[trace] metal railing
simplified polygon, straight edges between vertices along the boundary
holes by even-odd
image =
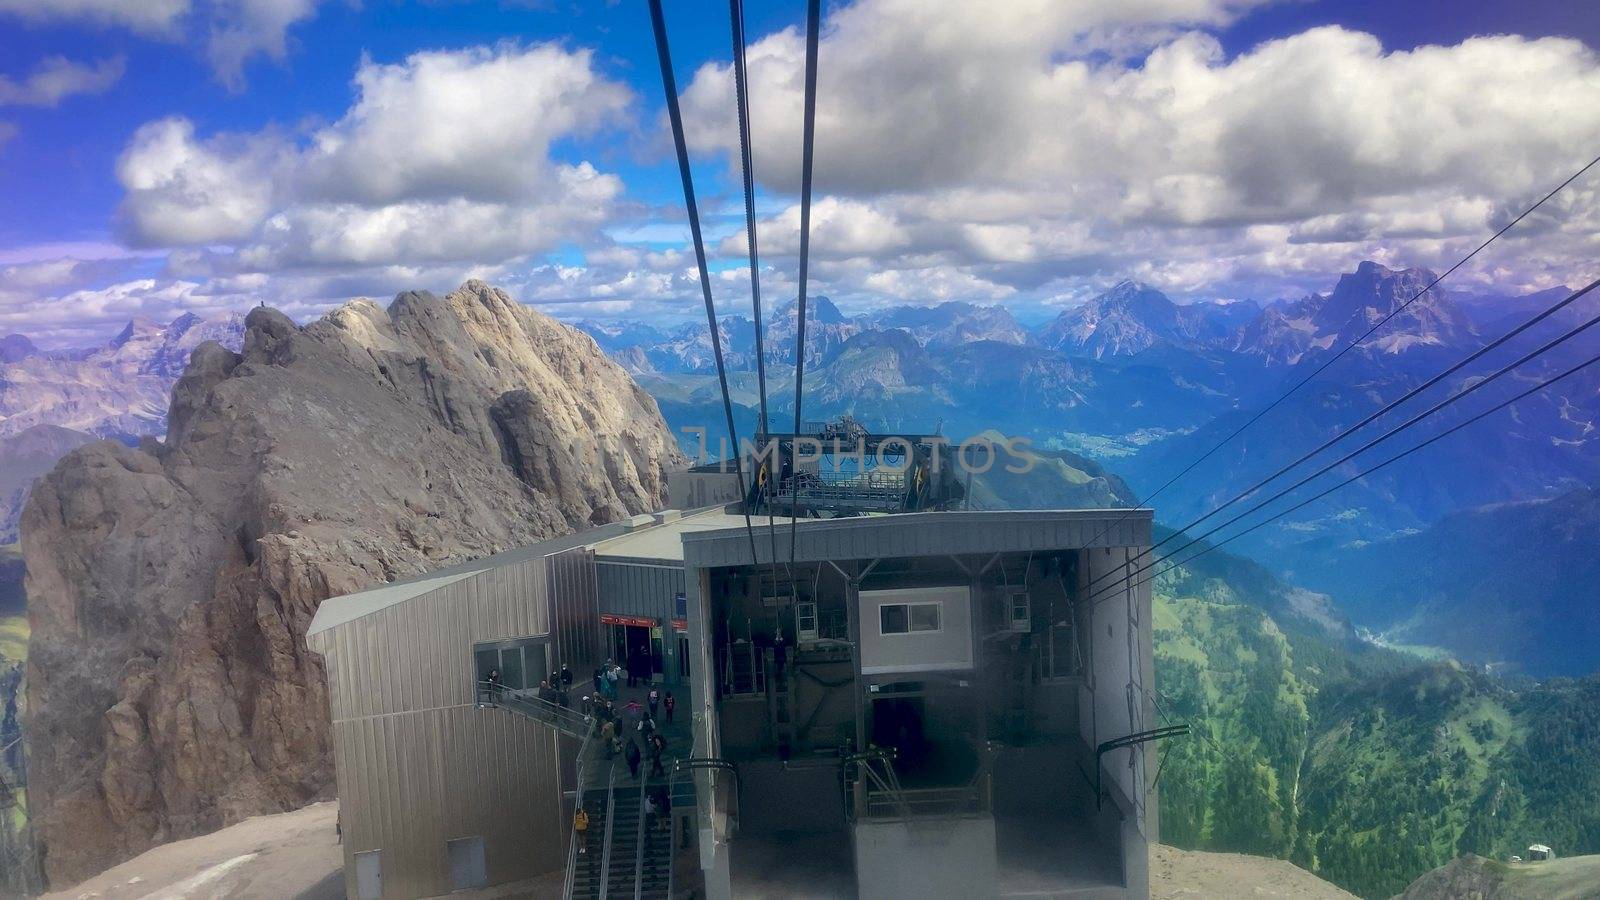
[[[579,853],[578,846],[580,840],[586,840],[587,831],[580,834],[576,827],[578,810],[585,809],[584,802],[586,770],[589,763],[588,754],[592,744],[593,729],[589,729],[580,743],[575,762],[575,780],[573,816],[563,891],[563,900],[572,900],[576,874],[576,866]]]
[[[616,771],[614,767],[610,773],[607,788],[607,805],[606,822],[600,871],[600,883],[598,897],[607,898],[609,887],[610,865],[615,815],[615,789]]]
[[[556,728],[573,737],[585,739],[593,728],[594,718],[555,702],[537,697],[529,690],[520,690],[480,680],[477,684],[477,700],[479,707],[494,706],[517,712]]]
[[[990,796],[991,777],[985,773],[967,785],[941,788],[885,790],[868,791],[865,800],[865,817],[872,819],[896,819],[950,817],[985,814],[991,811]]]

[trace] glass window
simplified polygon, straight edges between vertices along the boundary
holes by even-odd
[[[674,611],[675,617],[682,619],[687,617],[687,603],[685,594],[677,594],[674,599]]]
[[[486,681],[491,671],[498,667],[498,653],[491,649],[480,649],[475,652],[476,672],[476,677],[479,682]]]
[[[897,604],[886,604],[880,607],[880,633],[885,635],[924,632],[936,632],[941,630],[941,603],[933,603]]]
[[[520,689],[524,688],[521,648],[508,648],[502,650],[500,654],[502,682],[510,689]]]
[[[906,604],[886,604],[880,607],[880,632],[885,635],[892,634],[903,634],[909,632],[908,612]]]
[[[524,672],[529,683],[525,687],[535,687],[550,670],[547,660],[545,643],[527,645],[521,648],[524,655]]]

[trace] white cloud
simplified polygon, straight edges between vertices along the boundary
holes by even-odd
[[[175,30],[179,22],[190,10],[190,0],[0,0],[0,14],[9,14],[33,23],[78,22],[123,27],[140,33],[152,35],[167,35]]]
[[[117,163],[117,176],[126,193],[120,211],[131,240],[141,246],[202,244],[248,238],[272,210],[276,178],[288,149],[273,135],[226,136],[203,141],[197,139],[193,122],[178,117],[148,123],[137,131]]]
[[[397,65],[363,62],[354,80],[358,99],[340,119],[299,139],[273,132],[199,138],[191,123],[179,118],[148,124],[137,133],[119,163],[118,176],[127,192],[121,211],[131,239],[146,245],[219,246],[209,264],[224,272],[274,272],[301,268],[466,263],[494,264],[582,239],[605,223],[622,188],[619,179],[584,162],[569,165],[550,156],[552,143],[615,118],[629,102],[628,89],[595,73],[590,53],[547,46],[416,53]]]
[[[813,217],[814,290],[840,297],[971,291],[974,298],[1011,293],[1013,303],[1045,302],[1080,292],[1082,284],[1140,275],[1179,294],[1247,295],[1318,283],[1365,257],[1444,267],[1594,155],[1600,120],[1600,57],[1576,40],[1497,36],[1389,52],[1372,36],[1330,26],[1271,41],[1230,58],[1204,29],[1242,13],[1247,5],[1203,2],[978,4],[859,0],[829,15],[820,48],[816,209],[847,210],[850,223],[894,223],[859,233],[895,238],[852,245]],[[757,40],[749,51],[756,170],[767,191],[791,198],[799,185],[803,40],[792,27]],[[1547,215],[1524,223],[1493,251],[1525,270],[1519,281],[1575,280],[1593,269],[1593,236],[1575,186]],[[693,147],[736,157],[730,67],[709,63],[696,73],[682,95]],[[764,260],[788,272],[798,241],[797,215],[790,210],[761,223]],[[743,253],[742,237],[720,247],[729,258]],[[1487,269],[1457,278],[1500,279]]]
[[[212,0],[210,25],[206,43],[206,52],[220,80],[234,90],[243,86],[243,70],[246,63],[258,54],[281,61],[286,55],[287,32],[291,26],[314,15],[318,0]]]
[[[72,95],[104,93],[124,75],[126,62],[123,56],[109,58],[93,65],[76,63],[61,57],[51,57],[40,62],[26,79],[19,81],[0,75],[0,105],[13,105],[53,107]]]

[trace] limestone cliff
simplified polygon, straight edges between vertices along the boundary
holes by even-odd
[[[323,671],[302,641],[321,599],[652,508],[664,500],[666,471],[682,462],[653,401],[587,337],[516,303],[502,292],[473,281],[443,299],[424,293],[403,293],[387,308],[356,300],[303,329],[270,308],[251,311],[240,354],[211,342],[198,347],[171,398],[168,438],[132,448],[103,441],[77,449],[38,483],[22,519],[32,637],[27,680],[32,787],[45,869],[54,885],[74,881],[160,842],[203,832],[253,815],[292,808],[331,792]]]

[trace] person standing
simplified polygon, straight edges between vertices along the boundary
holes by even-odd
[[[568,665],[564,663],[561,667],[560,672],[560,679],[563,690],[571,691],[570,690],[574,682],[574,676]]]
[[[650,717],[653,719],[657,714],[660,701],[660,690],[652,686],[647,696],[647,700]]]
[[[642,759],[640,749],[635,741],[630,740],[626,742],[625,755],[625,759],[630,771],[631,777],[636,780],[640,777],[640,767]]]
[[[594,670],[593,677],[594,694],[597,698],[605,695],[604,684],[604,669],[598,665]]]
[[[614,701],[619,699],[618,682],[620,676],[619,667],[613,662],[609,667],[606,675],[609,691],[610,698]]]
[[[665,741],[659,733],[652,732],[649,738],[651,761],[651,777],[661,776],[665,775],[662,763],[662,757],[665,747]]]
[[[675,698],[669,689],[665,695],[663,703],[665,715],[665,722],[669,727],[673,721],[675,705]]]

